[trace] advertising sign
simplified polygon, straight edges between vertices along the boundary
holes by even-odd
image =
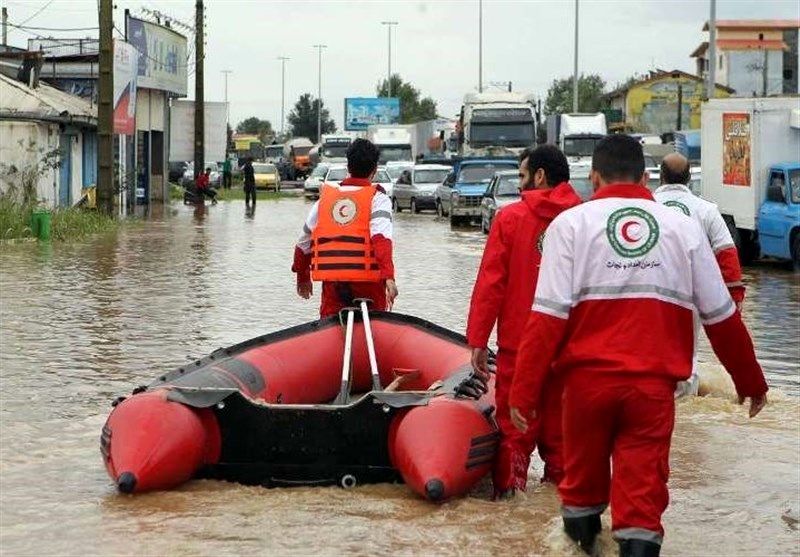
[[[746,113],[723,113],[723,160],[722,177],[724,186],[750,186],[751,167],[750,152],[750,116]]]
[[[174,100],[170,108],[170,147],[169,158],[170,162],[191,161],[194,157],[194,101],[182,100]],[[215,161],[219,162],[225,160],[227,138],[226,111],[226,102],[206,102],[204,112],[204,159],[208,162]]]
[[[345,98],[345,131],[366,131],[369,125],[382,124],[400,124],[400,103],[399,98],[392,98],[383,97],[379,98]]]
[[[127,34],[128,40],[138,51],[138,87],[167,91],[184,97],[187,93],[187,38],[169,28],[128,16],[127,23]]]
[[[137,49],[130,44],[119,40],[114,40],[114,62],[113,71],[114,93],[114,134],[129,135],[134,134],[135,126],[136,88],[138,57]]]

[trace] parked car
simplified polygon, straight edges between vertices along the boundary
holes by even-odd
[[[319,163],[314,169],[309,177],[304,182],[304,196],[310,199],[319,198],[319,190],[330,165],[325,163]]]
[[[169,162],[168,169],[168,180],[170,183],[181,184],[183,176],[186,169],[187,163],[183,161],[175,161]]]
[[[483,196],[489,183],[496,172],[506,170],[518,170],[518,162],[514,159],[475,158],[458,161],[451,172],[442,184],[438,186],[434,195],[437,213],[441,217],[448,216],[452,227],[464,221],[479,220],[481,215],[480,208]]]
[[[270,163],[255,162],[253,165],[255,184],[256,189],[273,189],[277,192],[279,192],[281,188],[281,182],[279,172],[276,166]]]
[[[407,209],[414,213],[418,213],[422,210],[437,210],[434,196],[436,189],[444,180],[452,170],[449,166],[426,164],[424,165],[416,165],[412,168],[404,171],[396,181],[392,198],[393,208],[397,212]]]
[[[334,184],[339,185],[341,181],[347,177],[348,173],[346,165],[331,165],[328,169],[323,180],[323,184]]]
[[[372,182],[382,187],[387,196],[391,199],[393,194],[394,183],[385,168],[379,167]]]
[[[393,162],[384,167],[394,183],[395,183],[403,171],[413,169],[413,163],[403,162]]]
[[[519,200],[521,197],[519,186],[519,172],[514,170],[496,172],[484,195],[481,205],[481,231],[488,234],[495,216],[502,208],[509,204]]]

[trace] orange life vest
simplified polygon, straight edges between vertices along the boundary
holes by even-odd
[[[314,281],[369,282],[380,281],[379,267],[372,248],[370,228],[372,201],[376,191],[375,187],[360,187],[352,191],[344,191],[333,183],[321,188],[318,212],[318,222],[312,233],[312,255],[311,276]]]

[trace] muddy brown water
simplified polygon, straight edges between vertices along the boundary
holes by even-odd
[[[116,494],[102,466],[97,439],[113,398],[173,367],[222,346],[315,318],[318,299],[306,302],[296,297],[290,267],[293,244],[309,204],[299,199],[283,199],[259,204],[255,215],[246,216],[243,202],[228,202],[200,210],[176,204],[154,214],[142,225],[74,244],[0,246],[0,554],[5,555],[199,555],[293,554],[304,555],[445,554],[578,555],[560,534],[557,497],[552,487],[536,485],[542,465],[536,460],[530,472],[533,489],[512,502],[492,503],[486,483],[469,496],[437,506],[414,498],[403,485],[366,486],[347,491],[337,488],[264,489],[211,481],[194,481],[176,491],[131,497]],[[755,420],[747,420],[743,409],[732,402],[730,383],[704,341],[701,352],[706,397],[680,401],[672,455],[671,504],[666,514],[665,555],[800,555],[797,518],[800,511],[800,287],[797,274],[770,264],[747,269],[748,296],[744,310],[773,390],[771,405]],[[452,230],[433,216],[401,214],[396,220],[396,262],[400,295],[395,310],[420,316],[459,331],[464,329],[467,305],[485,238],[476,230]],[[605,555],[616,554],[607,531],[602,540]]]

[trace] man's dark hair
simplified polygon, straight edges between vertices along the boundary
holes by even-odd
[[[357,178],[368,178],[375,170],[378,164],[379,156],[379,150],[370,140],[359,138],[354,140],[348,148],[346,155],[348,170],[351,176]]]
[[[526,147],[520,154],[518,158],[518,162],[521,164],[525,159],[529,157],[530,153],[534,150],[534,147]]]
[[[601,140],[594,149],[592,160],[592,169],[599,173],[605,182],[615,182],[638,183],[641,179],[645,169],[645,162],[642,147],[638,140],[623,134],[609,135]]]
[[[546,144],[535,148],[528,153],[528,169],[532,177],[540,168],[544,170],[547,184],[552,187],[569,180],[570,176],[569,164],[565,156],[559,148],[551,144]]]
[[[689,182],[691,177],[690,166],[687,160],[685,164],[670,164],[665,157],[660,166],[661,183],[666,184],[680,184],[687,185]]]

